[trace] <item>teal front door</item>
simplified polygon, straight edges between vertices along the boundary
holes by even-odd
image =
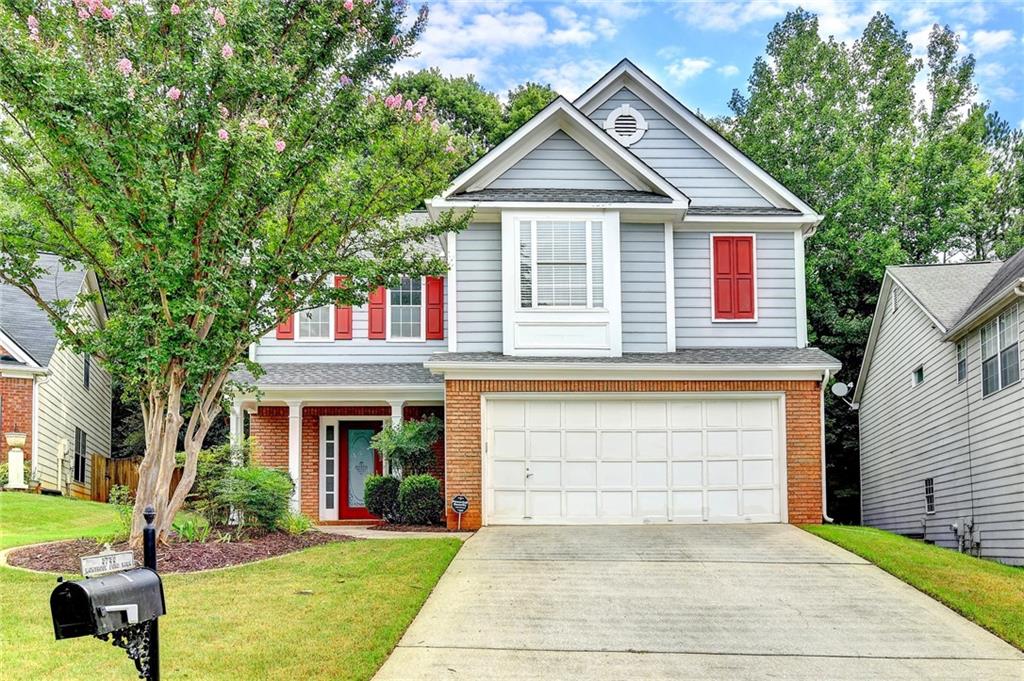
[[[382,463],[380,458],[372,448],[370,438],[381,429],[379,423],[349,422],[341,421],[338,425],[340,452],[340,470],[342,474],[340,518],[365,519],[375,518],[366,508],[364,497],[365,481],[371,475],[382,473]]]

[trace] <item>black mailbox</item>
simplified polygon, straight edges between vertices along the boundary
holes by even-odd
[[[100,577],[59,583],[51,594],[50,603],[56,640],[90,635],[101,636],[132,625],[149,621],[165,614],[165,606],[161,578],[155,571],[147,568],[139,568]]]

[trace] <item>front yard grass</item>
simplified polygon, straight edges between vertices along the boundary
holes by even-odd
[[[810,525],[803,528],[809,532],[849,550],[939,601],[1024,651],[1024,569],[970,556],[874,528],[834,525]]]
[[[18,492],[2,492],[0,496],[0,550],[10,547],[43,542],[86,537],[92,538],[108,536],[116,532],[119,526],[116,508],[112,505],[60,497]]]
[[[383,663],[458,550],[461,542],[441,536],[437,539],[398,539],[331,543],[261,562],[217,571],[163,576],[168,614],[160,620],[162,673],[169,679],[369,679]],[[56,578],[0,566],[0,677],[43,679],[135,679],[134,667],[123,651],[90,637],[54,642],[48,600]],[[1,520],[7,546],[24,543],[105,533],[91,528],[62,531],[18,518],[20,542],[6,538],[10,508]],[[90,503],[50,498],[51,501],[83,505],[83,514]]]

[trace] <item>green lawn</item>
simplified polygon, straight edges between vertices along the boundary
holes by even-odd
[[[862,557],[994,633],[1024,651],[1024,569],[973,557],[873,528],[833,525],[803,526],[807,531],[836,544]]]
[[[163,577],[168,614],[161,619],[162,671],[166,679],[369,679],[387,657],[458,550],[460,541],[442,536],[437,539],[374,540],[323,545],[264,562],[219,571]],[[18,678],[59,679],[135,679],[134,668],[124,652],[91,637],[54,642],[48,604],[55,578],[0,567],[0,669]],[[14,526],[21,525],[20,536],[25,544],[57,536],[76,536],[39,524],[34,535],[30,523],[19,517]],[[94,512],[94,504],[53,499]],[[77,535],[104,533],[81,523]],[[7,545],[18,544],[6,538],[9,508],[2,519]]]
[[[107,504],[75,500],[67,498],[15,492],[0,493],[0,550],[13,546],[71,538],[109,536],[119,528],[115,507]]]

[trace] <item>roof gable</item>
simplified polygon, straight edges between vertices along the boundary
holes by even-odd
[[[978,295],[999,269],[1001,264],[997,262],[982,261],[964,263],[892,267],[887,269],[923,310],[938,322],[943,332],[948,331],[958,322]]]
[[[671,183],[621,145],[613,140],[564,98],[558,97],[513,134],[482,157],[453,181],[440,198],[447,199],[453,195],[486,189],[556,133],[560,131],[570,138],[592,157],[624,182],[627,189],[665,196],[685,206],[689,203],[688,198]]]
[[[577,189],[634,190],[631,185],[561,129],[552,134],[488,185],[486,189]]]
[[[612,98],[625,89],[653,111],[725,168],[756,194],[753,201],[760,197],[772,207],[794,209],[804,215],[818,217],[813,209],[745,155],[631,62],[623,60],[575,100],[574,105],[587,115],[592,116]],[[741,186],[722,188],[726,191],[743,191]],[[705,199],[695,200],[694,204],[704,203]],[[630,148],[643,144],[642,139]],[[708,200],[721,197],[707,196]],[[673,154],[677,160],[680,154]],[[684,184],[680,177],[677,182]]]

